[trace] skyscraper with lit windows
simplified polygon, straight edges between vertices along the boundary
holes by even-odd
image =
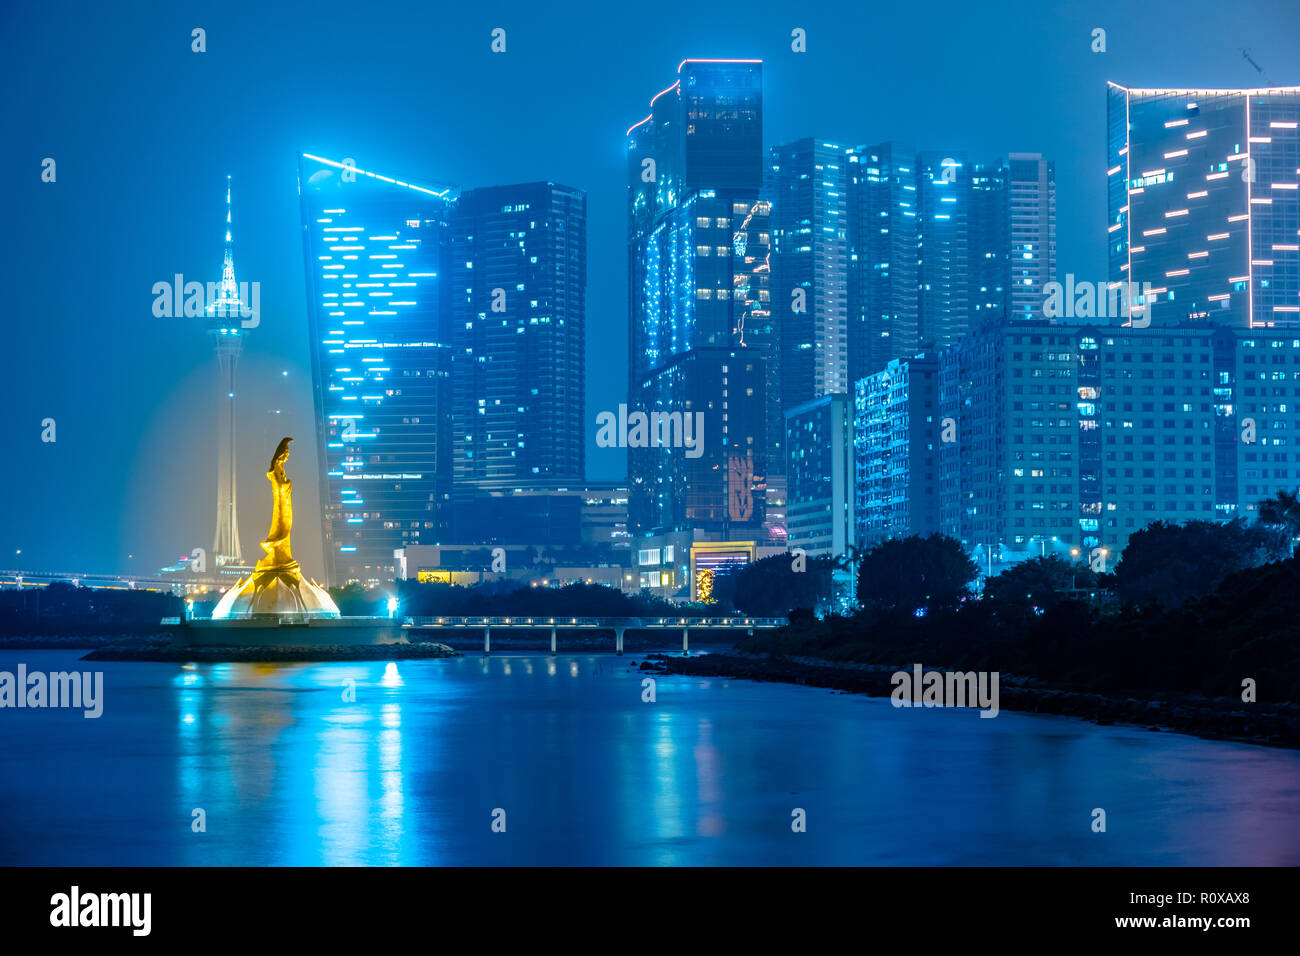
[[[299,183],[308,298],[308,320],[319,459],[323,541],[331,582],[373,584],[394,578],[395,550],[411,545],[436,542],[443,513],[450,500],[452,478],[449,303],[444,268],[451,189],[406,181],[306,153],[299,156]]]
[[[824,395],[848,392],[848,153],[844,146],[808,138],[770,149],[765,194],[772,204],[772,238],[773,308],[779,310],[778,332],[783,407],[787,410]]]
[[[889,143],[856,147],[849,151],[847,220],[849,240],[848,260],[847,361],[849,381],[854,382],[884,368],[889,361],[914,355],[919,348],[918,289],[919,238],[915,151]]]
[[[1036,153],[1010,153],[1006,165],[1006,201],[1008,205],[1007,226],[1009,233],[1009,317],[1014,320],[1042,319],[1046,284],[1056,280],[1056,189],[1054,164]]]
[[[1150,322],[1159,325],[1190,321],[1240,328],[1280,328],[1300,325],[1300,87],[1229,89],[1127,88],[1111,82],[1108,86],[1108,224],[1109,280],[1153,286]]]
[[[781,462],[784,433],[780,410],[778,337],[771,309],[769,203],[762,196],[762,61],[688,59],[679,64],[677,79],[650,100],[650,114],[627,131],[629,288],[629,397],[645,410],[706,411],[705,456],[719,465],[701,474],[697,459],[685,459],[681,449],[659,449],[630,455],[629,525],[639,533],[695,528],[719,534],[762,534],[769,465]],[[685,498],[677,485],[688,470],[693,476]]]
[[[585,479],[585,383],[586,197],[584,191],[546,182],[464,190],[451,213],[448,284],[451,300],[451,332],[454,409],[454,478],[458,497],[486,491],[579,486]]]

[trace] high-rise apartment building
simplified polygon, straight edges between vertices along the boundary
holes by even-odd
[[[824,395],[848,392],[848,153],[844,146],[808,139],[770,149],[765,196],[772,202],[772,302],[778,316],[782,406],[788,409]]]
[[[1036,320],[1044,317],[1045,286],[1056,279],[1056,192],[1054,164],[1035,153],[1010,153],[1006,165],[1005,197],[1009,207],[1006,218],[1009,235],[1009,318],[1013,320]]]
[[[848,394],[837,393],[824,396],[790,409],[785,414],[789,462],[786,470],[788,491],[787,524],[789,547],[803,549],[808,556],[843,556],[854,543],[854,483],[853,406]]]
[[[975,217],[972,183],[974,169],[964,153],[921,152],[917,157],[916,181],[918,244],[918,336],[922,348],[943,348],[956,343],[971,325],[976,298],[973,294],[973,225],[979,230]],[[987,187],[981,194],[980,212],[995,204],[986,198]]]
[[[940,356],[940,416],[954,425],[954,442],[940,444],[942,531],[972,545],[1051,550],[1106,548],[1116,556],[1131,534],[1153,521],[1219,520],[1247,514],[1259,500],[1300,484],[1300,455],[1290,450],[1300,439],[1300,421],[1294,401],[1300,397],[1300,340],[1278,331],[1227,329],[1184,321],[1180,326],[1136,328],[1022,323],[976,332]]]
[[[847,210],[849,243],[848,322],[849,374],[852,382],[883,369],[888,360],[909,358],[920,350],[950,347],[972,329],[1013,319],[1041,318],[1045,284],[1055,279],[1055,190],[1053,165],[1037,154],[1012,153],[1008,160],[988,164],[974,163],[962,152],[915,152],[886,143],[850,149]]]
[[[867,547],[889,538],[931,534],[939,531],[939,446],[944,434],[939,415],[938,363],[933,356],[919,355],[905,361],[891,360],[882,371],[857,381],[852,414],[855,468],[855,535],[859,547]]]
[[[848,375],[851,383],[883,368],[890,360],[912,356],[919,350],[918,299],[919,231],[914,151],[888,143],[849,150],[847,217],[849,242],[847,341],[848,345]]]

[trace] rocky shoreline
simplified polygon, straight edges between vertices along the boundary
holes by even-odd
[[[1201,737],[1300,749],[1300,708],[1293,705],[1244,704],[1241,700],[1165,694],[1148,701],[1059,688],[1038,681],[1003,673],[1000,677],[999,705],[1002,710],[1072,716],[1101,725],[1122,723],[1157,731],[1172,731]],[[893,692],[892,674],[899,670],[910,670],[912,665],[891,666],[830,662],[814,658],[794,658],[722,653],[688,657],[653,654],[640,666],[643,672],[731,678],[822,687],[849,693],[888,697]]]
[[[145,633],[95,634],[79,635],[22,635],[0,638],[0,651],[11,650],[84,650],[115,646],[153,645],[170,643],[173,639],[170,630]]]

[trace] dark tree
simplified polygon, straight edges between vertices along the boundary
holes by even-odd
[[[330,588],[329,592],[342,616],[387,616],[388,612],[387,607],[388,595],[377,589],[367,589],[358,583],[352,583],[341,587]]]
[[[954,607],[970,594],[969,586],[978,574],[978,567],[956,539],[934,534],[924,538],[917,536],[889,540],[864,553],[860,560],[856,594],[861,605],[889,611],[915,612],[920,609],[938,609]]]
[[[1280,528],[1293,541],[1300,536],[1300,500],[1295,493],[1280,489],[1274,497],[1258,502],[1258,521],[1262,524]]]
[[[1257,523],[1251,526],[1238,519],[1230,522],[1193,521],[1182,524],[1157,521],[1131,535],[1115,572],[1119,596],[1125,603],[1176,608],[1190,598],[1210,593],[1229,574],[1286,558],[1290,552],[1290,535],[1277,525]]]
[[[985,599],[1014,604],[1024,604],[1046,609],[1070,598],[1069,590],[1073,588],[1094,588],[1098,586],[1097,575],[1084,563],[1072,563],[1056,555],[1045,557],[1036,557],[1022,562],[987,580],[984,589]]]
[[[644,592],[638,595],[629,595],[619,589],[597,584],[571,584],[560,587],[521,586],[517,581],[486,582],[470,588],[442,583],[421,583],[410,580],[398,582],[401,613],[405,616],[471,616],[672,617],[694,617],[717,615],[717,606],[704,609],[679,606]]]
[[[730,605],[743,614],[761,617],[780,617],[797,608],[813,610],[828,603],[832,596],[832,572],[835,561],[825,557],[803,558],[802,563],[803,570],[795,570],[795,559],[789,553],[767,557],[717,576],[714,582],[714,596],[719,604]]]

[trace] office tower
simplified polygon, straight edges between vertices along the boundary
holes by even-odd
[[[937,358],[921,354],[905,361],[891,360],[883,370],[857,381],[852,412],[855,468],[855,534],[859,548],[864,548],[889,538],[931,534],[939,531],[939,447],[944,435],[939,415],[939,379]]]
[[[455,495],[459,501],[478,492],[581,486],[585,477],[585,381],[586,197],[583,191],[548,182],[464,190],[452,209],[449,239],[447,286],[451,300],[451,325]]]
[[[823,395],[847,392],[848,170],[848,156],[845,147],[808,138],[770,149],[765,195],[772,203],[772,276],[773,308],[780,311],[779,330],[782,407],[789,409]]]
[[[1143,287],[1150,282],[1154,302],[1148,320],[1161,327],[1187,320],[1238,328],[1282,328],[1300,323],[1300,87],[1241,89],[1135,89],[1109,83],[1108,88],[1108,133],[1109,277],[1112,284],[1128,280]]]
[[[747,533],[758,534],[764,520],[767,465],[782,462],[777,340],[770,303],[770,204],[760,196],[762,180],[761,62],[756,60],[684,60],[678,67],[678,80],[651,99],[651,113],[627,132],[629,188],[629,396],[635,410],[684,411],[676,402],[692,401],[692,410],[728,408],[729,419],[706,422],[705,445],[718,467],[707,474],[680,460],[681,448],[630,454],[630,521],[637,534],[678,529],[689,513],[714,526],[753,526]],[[696,476],[689,489],[666,489],[665,483],[684,470]],[[698,504],[693,508],[679,507],[674,496],[689,493]],[[743,445],[721,425],[727,421],[746,439]],[[735,497],[754,506],[717,508]],[[743,377],[744,389],[723,382]]]
[[[236,502],[236,371],[246,329],[241,319],[251,304],[241,300],[234,273],[230,177],[228,177],[226,201],[226,226],[222,276],[215,301],[208,303],[206,310],[207,332],[214,344],[219,373],[217,449],[218,453],[218,496],[216,526],[213,547],[213,560],[215,567],[243,564],[238,528]]]
[[[789,461],[786,471],[788,485],[787,524],[789,547],[802,549],[810,556],[844,556],[854,541],[854,474],[853,407],[848,394],[835,393],[802,404],[785,412]]]
[[[649,417],[650,444],[629,444],[629,470],[635,478],[629,493],[629,515],[652,516],[656,531],[695,530],[726,539],[739,534],[754,535],[762,526],[766,497],[764,362],[757,350],[704,348],[686,351],[643,379],[640,390],[631,397],[628,425],[620,428],[633,435],[631,414],[639,409]],[[660,421],[669,438],[660,444],[654,444]],[[669,418],[680,413],[680,421]]]
[[[451,190],[405,181],[305,153],[298,158],[313,384],[319,456],[324,549],[332,583],[374,584],[394,578],[395,551],[409,545],[437,542],[442,513],[450,501],[452,470],[448,292],[443,275]]]
[[[1043,319],[1044,289],[1048,282],[1056,281],[1056,193],[1054,164],[1036,153],[1010,153],[1006,165],[1006,196],[1009,206],[1006,217],[1009,231],[1009,317],[1014,320]]]
[[[767,347],[774,337],[768,307],[769,203],[759,201],[762,182],[761,61],[683,60],[678,81],[652,98],[650,114],[627,133],[629,189],[630,371],[632,382],[690,348],[717,346]]]
[[[853,384],[866,375],[881,369],[892,359],[909,357],[918,351],[918,207],[914,152],[890,143],[855,148],[849,151],[847,216],[849,232],[848,305],[848,378]]]

